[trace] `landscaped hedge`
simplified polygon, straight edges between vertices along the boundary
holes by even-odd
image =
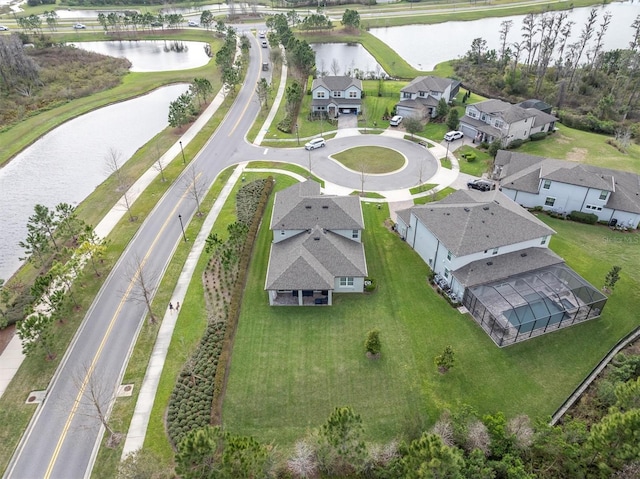
[[[528,138],[532,141],[538,141],[544,139],[548,136],[548,133],[546,132],[536,132],[538,133],[531,134]]]
[[[594,214],[581,212],[575,210],[570,213],[569,218],[574,221],[589,224],[596,224],[598,220],[598,216]]]
[[[215,276],[214,286],[205,282],[205,291],[209,313],[209,323],[197,349],[183,367],[169,401],[167,417],[167,431],[173,446],[178,445],[187,432],[219,420],[228,366],[245,282],[254,241],[268,198],[273,186],[273,179],[251,182],[241,188],[236,197],[238,222],[229,226],[230,237],[226,242],[218,245],[204,275]],[[247,229],[245,221],[250,222]]]

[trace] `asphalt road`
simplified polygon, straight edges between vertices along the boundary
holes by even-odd
[[[262,73],[259,67],[267,50],[260,47],[252,36],[250,61],[245,84],[241,88],[224,121],[203,150],[162,198],[143,223],[107,279],[88,312],[47,391],[46,399],[38,407],[3,477],[21,479],[51,478],[72,479],[86,477],[90,475],[103,431],[91,396],[97,396],[103,408],[108,408],[121,381],[138,332],[143,325],[146,312],[143,302],[134,300],[137,282],[133,281],[137,262],[142,265],[143,276],[152,288],[157,285],[182,235],[178,214],[182,216],[185,227],[195,212],[196,202],[186,191],[188,178],[192,177],[191,167],[200,182],[210,185],[224,168],[238,162],[238,148],[257,114],[259,105],[254,93],[256,83]]]

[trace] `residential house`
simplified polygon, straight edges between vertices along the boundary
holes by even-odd
[[[640,221],[640,176],[634,173],[615,170],[580,163],[541,157],[509,151],[500,150],[496,156],[494,178],[500,180],[503,193],[516,202],[528,208],[539,206],[544,209],[566,214],[576,211],[595,214],[600,220],[615,226],[636,229]]]
[[[606,297],[568,267],[560,257],[547,248],[555,231],[499,191],[481,192],[473,190],[460,190],[440,201],[414,207],[398,212],[397,231],[430,267],[432,271],[447,283],[452,295],[458,299],[499,346],[510,344],[556,329],[599,316],[606,302]]]
[[[351,113],[360,114],[362,107],[362,81],[358,79],[347,76],[325,76],[313,80],[312,87],[312,114],[326,114],[331,117],[335,117],[340,113]]]
[[[297,305],[332,304],[333,293],[363,293],[367,269],[362,234],[364,223],[360,201],[357,196],[334,196],[321,194],[320,186],[316,181],[308,180],[276,193],[270,226],[273,236],[265,285],[271,305]]]
[[[416,78],[400,91],[400,101],[396,106],[396,114],[407,117],[415,116],[421,119],[429,117],[434,118],[437,113],[437,107],[440,99],[443,97],[447,104],[451,102],[459,92],[460,82],[452,79],[430,76],[421,76]]]
[[[467,136],[473,138],[475,142],[485,142],[489,143],[497,139],[502,140],[502,146],[505,147],[515,140],[526,140],[533,134],[541,132],[550,132],[554,130],[557,118],[536,108],[525,108],[495,99],[485,101],[466,106],[465,114],[460,120],[459,129]]]

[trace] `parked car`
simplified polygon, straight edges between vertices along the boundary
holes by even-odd
[[[467,185],[469,189],[474,189],[482,191],[487,191],[494,190],[496,187],[495,183],[487,180],[479,179],[468,181]]]
[[[191,27],[197,27],[200,25],[196,22],[191,20],[189,21],[188,22],[188,26]]]
[[[464,134],[460,131],[450,131],[444,135],[444,140],[448,142],[463,138]]]
[[[394,115],[390,121],[390,126],[397,126],[402,122],[403,118],[403,117],[399,115]]]
[[[1,25],[0,26],[0,31],[7,31],[9,30],[8,27]]]
[[[86,26],[84,24],[80,23],[75,23],[73,27],[75,29],[86,29]]]
[[[309,142],[305,144],[305,149],[308,150],[312,150],[323,147],[326,145],[325,139],[323,138],[316,138],[309,141]]]

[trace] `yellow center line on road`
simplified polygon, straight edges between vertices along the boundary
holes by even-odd
[[[248,101],[245,106],[242,112],[234,126],[232,128],[228,135],[230,137],[234,133],[240,122],[243,118],[247,110],[251,103],[252,102]],[[258,72],[256,76],[256,80],[259,79],[260,75],[260,70],[258,70]],[[262,51],[260,54],[260,61],[262,61]]]
[[[91,376],[99,359],[124,304],[127,300],[130,293],[141,271],[163,232],[175,214],[179,206],[189,191],[188,187],[165,221],[156,237],[145,255],[141,261],[122,298],[115,313],[112,317],[106,332],[97,350],[81,384],[78,394],[75,399],[74,404],[70,412],[56,446],[43,479],[49,479],[51,475],[59,454],[70,428]],[[194,183],[201,174],[200,172],[194,180]]]

